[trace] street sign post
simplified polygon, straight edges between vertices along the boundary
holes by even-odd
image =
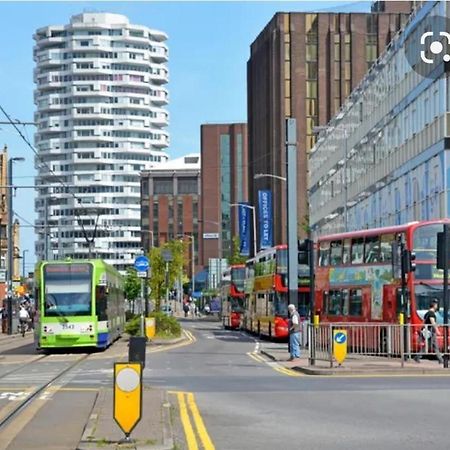
[[[143,255],[141,255],[136,257],[134,264],[135,269],[139,272],[146,272],[149,268],[149,261],[147,257]]]
[[[333,353],[335,358],[340,366],[345,359],[347,354],[347,330],[333,330]]]
[[[125,435],[124,442],[131,442],[130,436],[131,432],[140,420],[142,416],[142,365],[139,363],[114,363],[114,388],[113,415],[114,419]]]

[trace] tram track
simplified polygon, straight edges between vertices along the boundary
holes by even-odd
[[[87,359],[90,355],[90,353],[82,355],[66,367],[53,376],[48,380],[31,392],[29,396],[22,400],[3,417],[0,420],[0,433],[17,417],[39,397],[39,395],[43,393],[56,382],[78,365]],[[0,377],[0,381],[7,376],[19,370],[23,369],[23,367],[30,365],[37,361],[40,361],[53,355],[41,355],[43,356],[12,370]]]

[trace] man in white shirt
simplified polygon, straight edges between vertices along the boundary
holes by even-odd
[[[26,308],[22,305],[21,306],[19,312],[19,321],[21,325],[24,324],[28,325],[28,324],[30,317],[29,313]]]
[[[289,360],[291,361],[295,359],[300,357],[300,317],[296,309],[295,305],[291,304],[288,307],[289,317],[289,322],[288,326],[289,330],[289,344],[290,356]]]

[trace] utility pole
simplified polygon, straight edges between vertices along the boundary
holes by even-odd
[[[7,252],[8,256],[7,277],[7,295],[8,303],[7,301],[8,317],[8,334],[12,334],[12,299],[13,301],[12,292],[13,271],[14,259],[14,237],[13,218],[14,214],[13,209],[13,163],[26,160],[22,157],[8,158],[7,176],[9,188],[8,189],[8,204],[7,208],[8,220],[8,227]]]
[[[286,154],[287,194],[287,223],[288,257],[288,293],[289,303],[294,305],[298,309],[298,260],[297,237],[297,224],[298,220],[297,215],[297,140],[296,131],[296,119],[286,118]]]

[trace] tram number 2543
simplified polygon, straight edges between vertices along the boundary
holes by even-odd
[[[62,324],[62,329],[65,330],[73,330],[75,329],[75,325],[73,324]]]

